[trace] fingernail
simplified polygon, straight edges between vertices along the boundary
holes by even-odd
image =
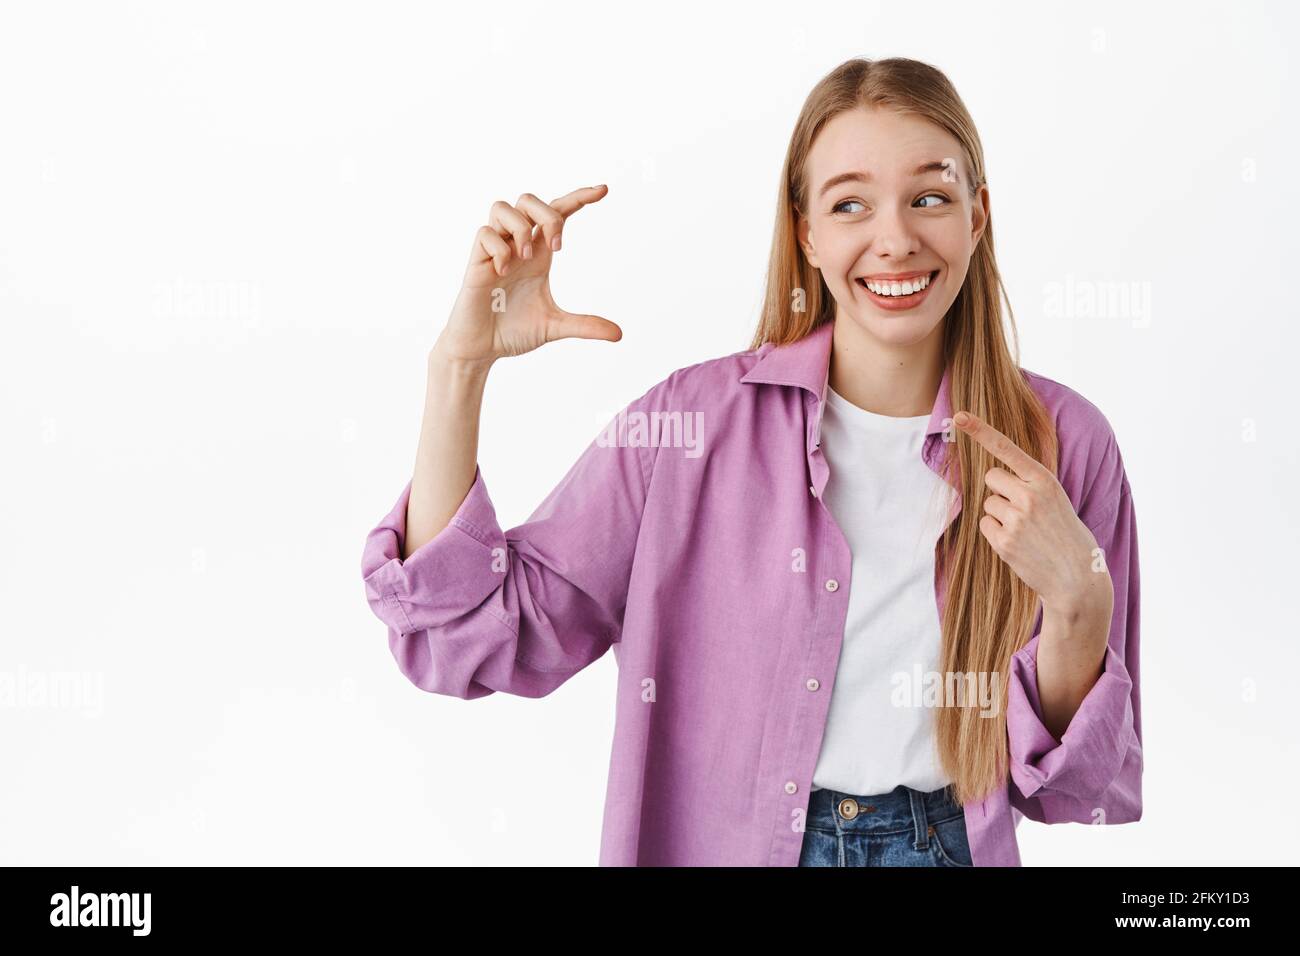
[[[552,251],[559,251],[561,247],[561,236],[558,234],[553,237],[551,244]]]
[[[964,412],[959,412],[954,419],[955,423],[960,426],[964,426],[968,424],[970,420],[968,415]]]
[[[524,245],[523,252],[523,258],[527,259],[531,258],[533,250],[532,248],[532,244],[533,243],[529,242]]]

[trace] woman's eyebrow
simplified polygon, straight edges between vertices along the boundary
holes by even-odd
[[[846,182],[856,182],[867,183],[873,178],[868,171],[849,171],[837,175],[827,180],[821,188],[818,194],[819,199],[836,186]],[[946,170],[952,170],[953,182],[960,181],[954,164],[950,161],[930,161],[920,165],[911,174],[913,178],[935,172],[942,172]]]

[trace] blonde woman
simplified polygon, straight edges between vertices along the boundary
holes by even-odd
[[[501,530],[476,458],[481,398],[491,365],[565,336],[618,341],[619,327],[598,316],[567,313],[554,303],[546,280],[570,216],[607,194],[601,185],[545,202],[530,194],[495,204],[476,238],[459,299],[428,357],[427,401],[413,478],[366,541],[362,568],[369,604],[385,625],[399,669],[421,690],[470,700],[495,692],[540,698],[613,647],[618,666],[617,714],[600,854],[601,865],[1019,866],[1015,829],[1023,815],[1044,823],[1118,824],[1140,819],[1142,759],[1138,674],[1138,558],[1133,503],[1116,439],[1100,411],[1070,388],[1017,367],[1004,326],[983,151],[971,117],[944,74],[916,60],[850,60],[823,77],[804,102],[784,162],[763,312],[751,348],[678,369],[625,407],[522,525]]]

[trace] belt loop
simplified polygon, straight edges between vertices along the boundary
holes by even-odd
[[[914,823],[915,840],[914,847],[919,850],[928,849],[929,826],[925,809],[924,795],[912,788],[907,787]]]

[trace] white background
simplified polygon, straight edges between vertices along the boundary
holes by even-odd
[[[547,698],[448,699],[420,692],[400,674],[364,597],[359,563],[365,534],[390,509],[413,467],[428,352],[454,298],[474,233],[494,201],[608,182],[609,196],[572,219],[552,277],[558,303],[620,323],[622,342],[563,341],[495,367],[485,401],[480,461],[503,528],[522,522],[612,414],[675,368],[746,348],[758,314],[781,160],[799,106],[817,79],[849,56],[913,56],[943,68],[969,105],[986,148],[996,246],[1021,334],[1021,364],[1076,388],[1107,414],[1124,452],[1140,526],[1145,817],[1135,825],[1019,825],[1025,864],[1291,864],[1300,841],[1284,800],[1296,786],[1296,305],[1296,14],[1281,4],[702,4],[5,4],[0,19],[0,414],[5,452],[0,510],[0,676],[10,689],[0,710],[0,862],[17,864],[294,863],[595,864],[613,724],[615,662],[609,653]],[[1119,283],[1150,295],[1146,315],[1053,315],[1050,290],[1068,282]],[[89,695],[43,702],[35,693],[72,676]]]

